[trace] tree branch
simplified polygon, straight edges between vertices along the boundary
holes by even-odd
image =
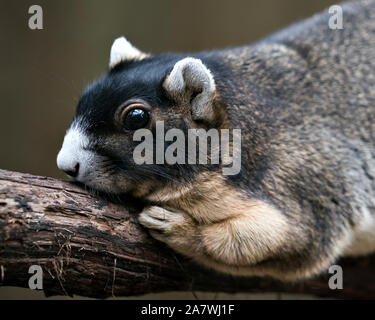
[[[103,298],[113,296],[131,296],[154,292],[177,291],[248,292],[278,292],[301,293],[337,298],[375,298],[375,256],[358,259],[347,259],[339,262],[344,271],[344,290],[330,290],[328,286],[328,274],[319,278],[296,284],[284,284],[268,278],[245,278],[222,275],[200,267],[151,238],[137,222],[136,215],[142,208],[129,199],[126,207],[93,196],[74,184],[45,177],[0,170],[0,285],[27,287],[30,276],[28,272],[30,265],[40,265],[43,270],[43,286],[46,295],[71,295],[76,294],[88,297]]]

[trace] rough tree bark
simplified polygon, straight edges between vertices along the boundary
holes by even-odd
[[[46,295],[79,295],[90,297],[103,298],[113,296],[131,296],[154,292],[177,291],[250,292],[279,292],[302,293],[335,298],[375,298],[375,256],[357,259],[347,259],[339,262],[344,271],[344,290],[330,290],[328,286],[328,273],[322,277],[296,284],[285,284],[266,278],[245,278],[222,275],[200,267],[149,237],[147,233],[137,222],[136,217],[141,208],[129,200],[126,206],[115,204],[89,194],[83,189],[71,183],[48,178],[0,170],[0,286],[11,286],[28,287],[29,274],[28,270],[31,265],[40,265],[43,270],[43,286]]]

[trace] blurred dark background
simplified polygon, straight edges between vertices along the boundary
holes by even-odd
[[[334,0],[225,0],[200,0],[184,1],[168,0],[152,1],[140,0],[136,1],[112,0],[103,1],[95,0],[50,0],[24,1],[0,0],[0,100],[0,168],[61,178],[66,178],[57,168],[55,160],[66,130],[73,116],[80,93],[89,82],[98,77],[107,69],[110,47],[116,37],[124,35],[136,46],[143,51],[156,53],[166,51],[195,51],[247,44],[259,39],[297,20],[305,18],[334,4]],[[29,17],[28,8],[35,3],[43,8],[43,30],[30,30],[28,26]],[[3,287],[0,291],[0,297],[21,298],[21,291]],[[190,298],[194,296],[190,293],[181,297]],[[31,296],[39,298],[43,295]]]

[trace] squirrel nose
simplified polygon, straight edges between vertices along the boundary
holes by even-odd
[[[74,178],[76,178],[77,177],[79,172],[80,164],[78,162],[73,166],[75,167],[70,168],[66,168],[62,169],[66,174]]]
[[[61,148],[58,154],[56,159],[58,168],[63,171],[68,175],[76,180],[80,181],[84,179],[87,173],[89,168],[88,164],[92,158],[92,154],[86,150],[88,143],[88,138],[75,126],[74,126],[68,130],[66,134]]]
[[[80,163],[76,157],[69,152],[68,151],[70,150],[62,149],[59,153],[57,159],[57,165],[59,169],[63,171],[68,175],[73,178],[74,178],[78,177],[80,168]]]

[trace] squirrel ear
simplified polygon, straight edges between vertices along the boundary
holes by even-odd
[[[133,60],[141,60],[147,57],[149,55],[147,54],[142,52],[135,47],[124,37],[120,37],[114,40],[111,48],[110,55],[109,67],[112,68],[116,65],[122,61]]]
[[[203,120],[208,121],[214,118],[213,103],[213,99],[215,94],[216,88],[214,79],[209,69],[204,65],[200,59],[188,57],[177,62],[174,66],[170,74],[166,78],[163,84],[164,87],[171,97],[182,103],[186,102],[190,103],[191,112],[193,120]]]

